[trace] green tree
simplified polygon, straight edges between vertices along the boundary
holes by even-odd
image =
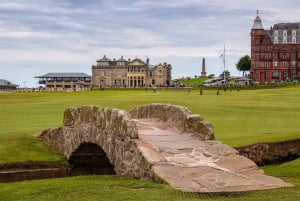
[[[246,56],[241,57],[236,65],[237,70],[239,71],[243,71],[243,77],[245,72],[245,71],[249,71],[251,66],[251,60],[249,56],[248,55],[244,55]]]
[[[230,71],[226,70],[224,71],[218,76],[223,77],[224,77],[224,73],[225,71],[225,76],[226,78],[230,77],[231,74]]]

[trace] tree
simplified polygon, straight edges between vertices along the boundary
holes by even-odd
[[[230,75],[230,71],[226,70],[224,71],[218,76],[220,77],[224,77],[224,73],[225,71],[225,78],[230,77],[231,73]]]
[[[208,78],[212,78],[215,77],[215,74],[210,74],[209,73]]]
[[[245,71],[249,71],[251,66],[251,60],[249,56],[248,55],[244,55],[246,56],[241,57],[236,65],[237,70],[239,71],[243,71],[243,77],[245,72]]]

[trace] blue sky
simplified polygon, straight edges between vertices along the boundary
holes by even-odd
[[[254,0],[237,1],[233,0],[99,0],[0,0],[0,79],[6,79],[22,86],[30,87],[37,86],[37,80],[34,76],[45,74],[49,72],[83,72],[91,74],[91,66],[95,64],[97,60],[105,55],[111,59],[123,56],[128,59],[138,57],[145,60],[149,56],[151,65],[166,62],[173,65],[172,78],[200,75],[202,58],[206,58],[206,73],[219,75],[224,68],[220,56],[226,44],[226,68],[234,75],[239,75],[235,65],[240,57],[250,53],[250,31],[258,8],[260,12],[260,16],[264,27],[268,28],[278,22],[300,22],[300,17],[298,1],[294,0],[285,1],[279,0],[268,1]]]

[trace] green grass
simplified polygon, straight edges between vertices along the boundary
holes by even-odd
[[[63,93],[18,93],[0,94],[0,163],[4,163],[24,161],[51,161],[55,163],[63,162],[62,157],[39,142],[36,138],[42,130],[62,125],[62,117],[64,109],[68,107],[78,107],[84,105],[93,105],[114,107],[129,110],[138,105],[157,102],[168,103],[187,106],[193,113],[199,114],[214,125],[216,139],[233,146],[239,146],[262,141],[266,142],[300,138],[299,120],[300,110],[300,86],[272,89],[246,90],[227,92],[221,91],[221,96],[216,96],[215,90],[203,90],[204,95],[200,96],[198,90],[194,90],[189,93],[185,91],[164,90],[154,94],[151,90],[111,90],[87,92]],[[281,200],[292,201],[300,200],[300,159],[281,165],[263,167],[266,173],[280,178],[295,185],[293,188],[288,188],[253,192],[235,193],[223,195],[215,194],[202,194],[182,193],[164,185],[154,183],[150,181],[141,181],[113,176],[85,176],[46,180],[29,181],[0,184],[0,200],[95,200],[172,200],[176,201],[185,200],[241,200],[245,201],[256,200]]]
[[[204,90],[201,97],[198,90],[194,90],[190,92],[183,90],[164,90],[154,93],[150,90],[146,92],[143,90],[111,90],[87,92],[63,93],[22,93],[0,94],[0,163],[27,161],[52,161],[57,162],[62,161],[61,157],[50,150],[37,140],[36,136],[38,136],[41,131],[50,127],[57,127],[62,125],[63,111],[69,107],[79,107],[83,105],[96,105],[106,107],[117,107],[128,111],[137,105],[141,105],[156,102],[168,103],[187,106],[193,113],[202,115],[204,119],[212,123],[215,129],[215,135],[216,139],[232,146],[240,146],[262,141],[266,142],[293,139],[300,137],[300,131],[299,127],[300,121],[300,86],[286,88],[274,89],[246,90],[227,92],[221,91],[221,96],[216,96],[215,90]]]
[[[156,183],[149,181],[142,181],[125,178],[121,178],[116,176],[82,176],[67,178],[54,179],[30,181],[16,182],[14,183],[0,184],[0,201],[12,201],[16,200],[29,201],[35,201],[39,200],[44,201],[60,200],[65,201],[78,201],[76,200],[92,201],[96,200],[101,201],[138,201],[142,200],[149,201],[196,201],[200,200],[211,201],[251,201],[255,200],[260,201],[297,201],[300,197],[300,183],[299,179],[300,173],[300,159],[291,162],[276,166],[268,166],[264,168],[265,172],[272,175],[277,176],[288,182],[294,183],[295,187],[260,191],[220,194],[207,194],[183,193],[173,189],[166,185]]]

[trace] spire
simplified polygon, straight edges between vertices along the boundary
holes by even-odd
[[[202,67],[201,76],[202,78],[206,78],[207,77],[206,73],[205,62],[205,58],[203,58],[202,61]]]
[[[261,24],[262,21],[259,16],[259,10],[256,10],[257,14],[256,18],[254,19],[254,23],[252,29],[263,29],[262,22]]]

